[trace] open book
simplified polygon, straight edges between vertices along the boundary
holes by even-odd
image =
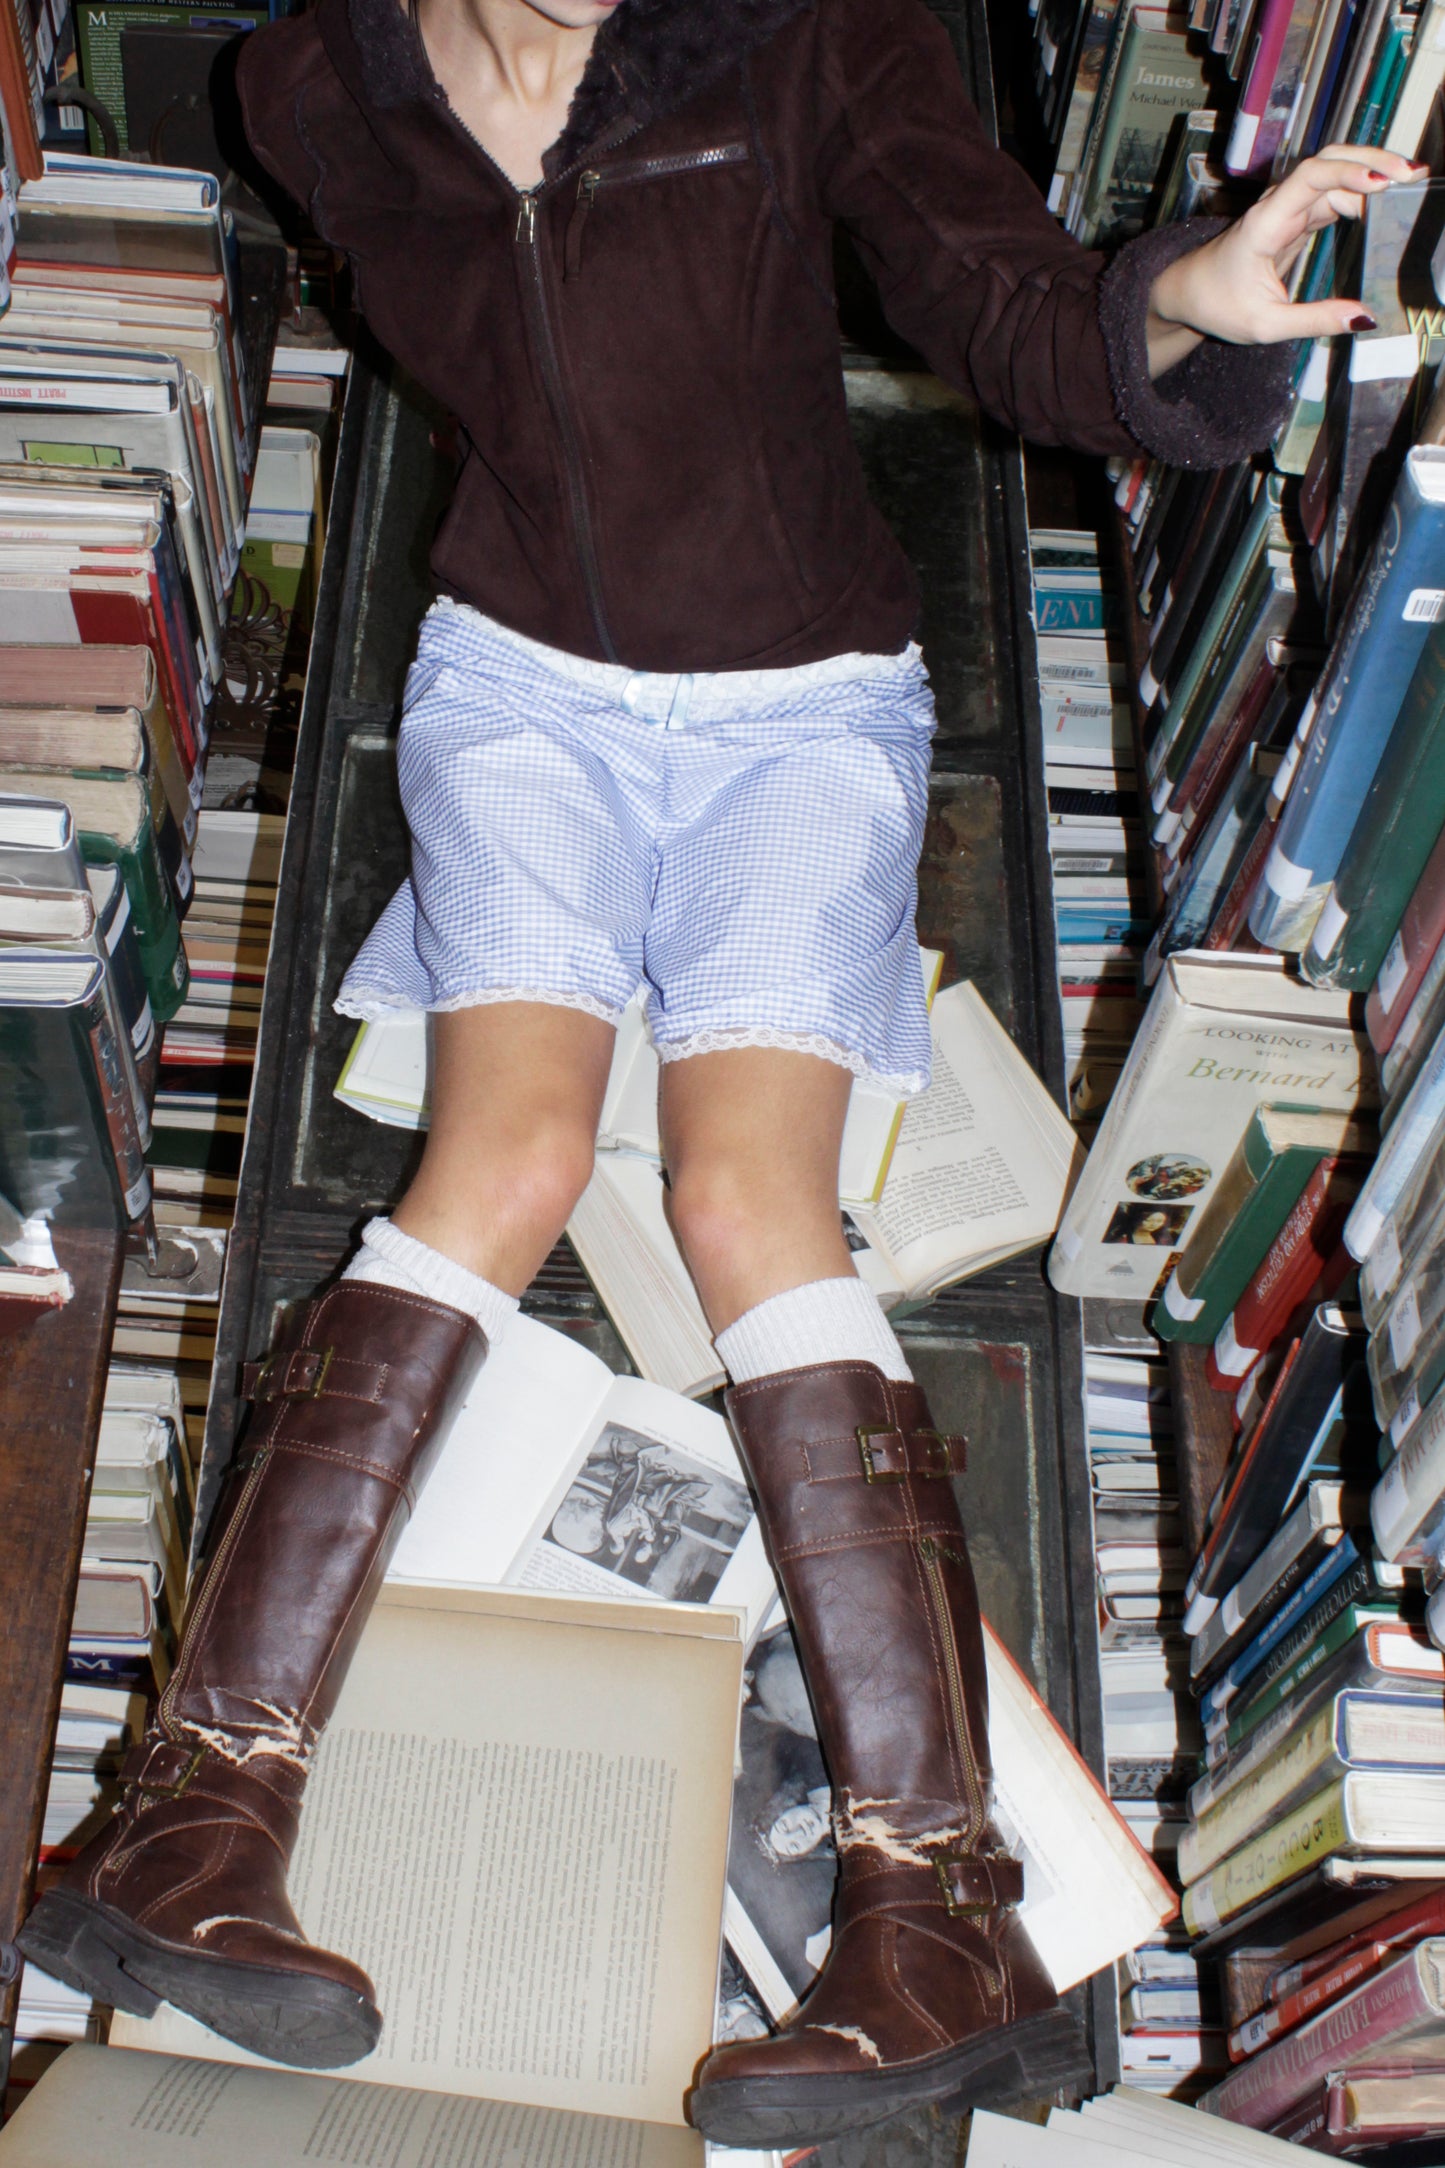
[[[929,1089],[905,1108],[888,1174],[877,1204],[850,1207],[850,1216],[870,1248],[857,1267],[885,1303],[923,1301],[940,1288],[1051,1239],[1084,1149],[1066,1117],[969,980],[940,993],[932,1009],[933,1077]]]
[[[1025,1884],[1020,1914],[1056,1987],[1062,1992],[1145,1940],[1178,1910],[1174,1891],[1129,1831],[1048,1709],[985,1621],[996,1817],[1005,1840],[1024,1864]],[[829,1948],[836,1861],[830,1834],[830,1792],[790,1631],[780,1613],[767,1621],[748,1658],[730,1841],[725,1926],[728,1942],[774,2020],[784,2017],[810,1985]]]
[[[742,1613],[747,1637],[757,1630],[776,1593],[761,1534],[728,1426],[720,1416],[650,1381],[615,1374],[577,1341],[521,1314],[483,1368],[448,1433],[442,1454],[393,1559],[391,1577],[410,1582],[505,1584],[586,1595],[728,1605]]]
[[[289,1889],[307,1936],[356,1958],[374,1978],[386,2023],[378,2046],[345,2079],[679,2126],[695,2066],[712,2038],[734,1734],[742,1658],[739,1617],[733,1610],[661,1603],[590,1602],[575,1596],[388,1584],[368,1623],[333,1720],[318,1749]],[[164,2005],[151,2020],[116,2016],[112,2043],[228,2064],[259,2061]],[[358,2123],[375,2114],[351,2094]]]
[[[405,1128],[424,1127],[428,1119],[430,1053],[427,1015],[407,1009],[360,1025],[334,1091],[335,1098],[373,1119]],[[599,1152],[631,1153],[657,1161],[662,1157],[658,1125],[659,1060],[649,1032],[644,998],[640,994],[628,1005],[619,1024],[597,1138]],[[881,1194],[905,1102],[875,1082],[859,1077],[852,1087],[840,1159],[839,1200],[845,1204],[874,1202]],[[933,1002],[944,961],[938,950],[919,951],[927,1000]]]
[[[546,2168],[703,2168],[704,2142],[690,2130],[380,2086],[357,2087],[346,2080],[272,2068],[225,2068],[209,2062],[85,2045],[66,2050],[0,2135],[0,2165],[10,2168],[199,2168],[312,2168],[318,2161],[348,2168],[480,2168],[480,2164],[546,2164]]]

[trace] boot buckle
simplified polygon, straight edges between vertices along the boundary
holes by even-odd
[[[906,1443],[897,1425],[871,1426],[857,1425],[855,1431],[864,1477],[867,1482],[904,1482],[909,1472]],[[876,1439],[895,1439],[901,1449],[902,1465],[895,1469],[878,1465],[878,1455],[872,1442]]]
[[[131,1779],[131,1784],[146,1797],[163,1798],[178,1798],[184,1795],[209,1752],[209,1747],[203,1744],[192,1749],[183,1765],[179,1777],[172,1783],[148,1783],[142,1778]]]
[[[940,1858],[934,1864],[945,1909],[950,1917],[978,1917],[1019,1902],[1022,1894],[1022,1867],[1010,1854],[977,1854],[961,1853]],[[981,1897],[965,1897],[964,1891],[981,1887],[988,1893]]]
[[[318,1399],[322,1397],[335,1353],[334,1345],[329,1345],[323,1350],[288,1348],[275,1351],[245,1381],[247,1396],[258,1401],[274,1398]],[[293,1384],[293,1370],[300,1375]]]

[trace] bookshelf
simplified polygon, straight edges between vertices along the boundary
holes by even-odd
[[[7,1594],[7,1630],[0,1648],[0,1707],[5,1710],[4,1754],[0,1761],[0,2100],[4,2091],[13,2037],[19,1966],[12,1940],[30,1907],[101,1409],[123,1267],[131,1244],[120,1231],[59,1225],[53,1233],[57,1260],[70,1274],[76,1291],[64,1308],[46,1313],[0,1343],[0,1568]],[[241,344],[250,383],[265,390],[286,277],[286,251],[276,237],[255,231],[240,240]],[[256,398],[251,451],[261,425],[262,397]]]
[[[0,1705],[5,1711],[5,1752],[0,1761],[0,2087],[9,2063],[19,1969],[12,1941],[29,1908],[41,1827],[123,1249],[119,1231],[72,1227],[55,1231],[56,1257],[75,1282],[73,1298],[0,1344],[0,1574],[6,1590],[7,1628],[0,1645]]]

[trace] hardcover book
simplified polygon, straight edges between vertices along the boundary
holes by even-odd
[[[1144,1301],[1153,1296],[1211,1195],[1259,1104],[1282,1101],[1347,1115],[1374,1102],[1372,1068],[1363,1034],[1352,1029],[1345,998],[1304,987],[1288,976],[1280,958],[1184,952],[1168,958],[1092,1149],[1068,1203],[1047,1267],[1061,1293]]]

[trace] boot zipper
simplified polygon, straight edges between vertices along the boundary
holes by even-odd
[[[987,1819],[987,1800],[974,1757],[962,1673],[944,1575],[943,1558],[956,1555],[931,1535],[920,1538],[917,1547],[925,1569],[925,1577],[941,1648],[959,1754],[965,1777],[971,1821],[970,1840],[975,1842]]]
[[[747,144],[740,141],[695,151],[619,161],[602,168],[588,167],[579,176],[574,207],[567,229],[564,252],[564,274],[568,281],[580,276],[583,232],[600,187],[667,177],[684,172],[717,168],[746,161],[751,156]]]

